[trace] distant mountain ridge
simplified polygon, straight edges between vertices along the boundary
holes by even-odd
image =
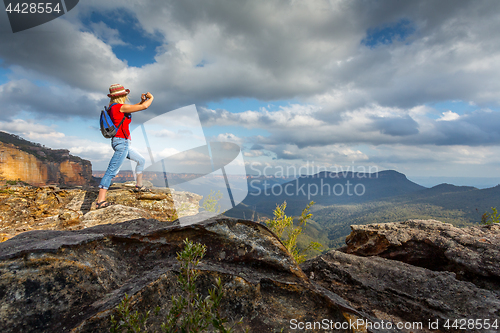
[[[476,224],[481,221],[481,215],[486,212],[491,212],[491,207],[500,208],[500,186],[484,189],[467,186],[457,186],[445,183],[427,188],[408,180],[404,174],[391,170],[387,170],[372,174],[358,174],[350,172],[332,173],[324,172],[310,176],[303,176],[291,182],[268,188],[267,193],[250,193],[242,203],[233,209],[226,212],[225,215],[242,218],[249,218],[260,221],[272,218],[274,209],[285,201],[287,202],[286,215],[291,216],[299,216],[301,212],[311,200],[316,202],[312,210],[313,216],[299,242],[318,241],[330,248],[342,247],[345,237],[349,234],[351,225],[405,221],[409,219],[434,219],[450,223],[456,226],[468,226]],[[344,194],[340,196],[318,195],[308,197],[303,192],[298,195],[287,195],[283,193],[287,185],[289,194],[301,186],[306,192],[309,184],[313,190],[322,183],[337,186],[337,190],[349,180],[352,194],[355,184],[362,184],[366,192],[361,196]]]
[[[387,170],[374,173],[366,173],[346,171],[342,172],[321,172],[317,174],[308,176],[302,176],[283,184],[275,184],[266,188],[261,180],[257,187],[252,184],[252,179],[249,179],[249,194],[243,202],[243,207],[254,207],[259,212],[270,215],[278,203],[287,202],[292,214],[296,214],[312,200],[321,205],[348,204],[360,203],[407,194],[421,190],[426,188],[407,179],[405,175],[393,170]],[[237,212],[237,206],[230,214]]]
[[[443,183],[438,185],[437,185],[430,188],[427,190],[434,190],[434,191],[443,193],[448,192],[463,192],[472,190],[476,190],[478,188],[471,186],[458,186],[453,184]]]
[[[500,185],[490,188],[482,189],[478,189],[474,187],[466,186],[457,186],[449,184],[441,184],[431,188],[402,196],[394,199],[394,203],[410,202],[417,203],[423,203],[436,205],[448,209],[460,210],[469,216],[469,219],[473,219],[479,221],[478,216],[491,208],[500,206]]]

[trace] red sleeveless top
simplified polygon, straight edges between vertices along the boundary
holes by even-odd
[[[130,139],[130,136],[129,125],[131,122],[131,114],[127,113],[124,113],[120,112],[120,109],[123,104],[115,104],[109,110],[109,114],[115,126],[119,127],[118,126],[124,117],[125,117],[125,119],[119,129],[115,137],[118,137],[126,139]]]

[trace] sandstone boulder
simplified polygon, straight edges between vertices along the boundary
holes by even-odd
[[[430,332],[435,330],[429,329],[429,322],[439,322],[439,331],[448,332],[464,332],[464,330],[443,327],[447,321],[452,324],[455,319],[487,319],[492,323],[496,320],[500,326],[500,298],[498,294],[492,291],[479,288],[472,283],[458,280],[453,272],[438,272],[397,261],[373,256],[369,257],[361,257],[334,250],[325,254],[307,261],[300,266],[304,272],[309,275],[310,280],[348,300],[354,308],[386,321],[406,325],[406,332]],[[497,329],[467,329],[467,332],[497,332]],[[421,323],[421,327],[415,326],[417,322]]]
[[[405,222],[363,225],[351,225],[352,232],[346,239],[347,246],[344,252],[364,256],[370,256],[374,255],[403,262],[437,271],[447,271],[454,272],[458,279],[472,282],[483,288],[500,291],[500,225],[478,226],[463,228],[457,228],[450,224],[432,220],[409,220]]]

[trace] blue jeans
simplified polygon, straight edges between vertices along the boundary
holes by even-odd
[[[130,148],[131,141],[126,139],[117,137],[112,137],[111,143],[114,153],[110,161],[107,169],[105,174],[101,180],[99,187],[103,189],[108,189],[110,185],[112,178],[117,175],[122,165],[126,158],[137,162],[136,169],[136,174],[141,174],[144,169],[145,163],[145,158],[141,154],[131,147]]]

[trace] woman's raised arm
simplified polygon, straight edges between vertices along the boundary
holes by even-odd
[[[147,109],[151,104],[154,98],[154,97],[150,92],[146,93],[144,97],[148,99],[142,99],[142,95],[141,98],[141,102],[136,104],[131,105],[129,104],[123,104],[120,109],[120,112],[125,113],[131,113],[141,111]]]

